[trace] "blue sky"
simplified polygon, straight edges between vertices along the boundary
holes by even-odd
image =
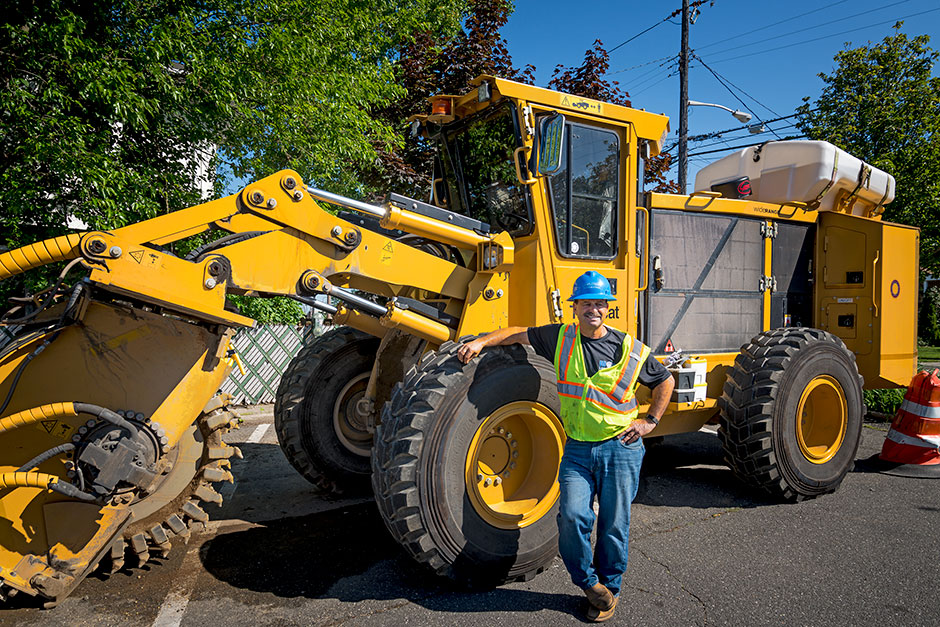
[[[766,120],[792,114],[805,95],[815,99],[824,85],[816,74],[834,70],[834,56],[848,41],[851,48],[879,41],[893,32],[893,23],[903,19],[903,31],[910,36],[929,34],[933,50],[940,50],[940,2],[936,0],[830,0],[786,2],[715,0],[713,7],[705,3],[690,30],[690,47],[729,87],[725,87],[701,62],[693,60],[689,81],[689,98],[747,111],[740,100],[761,119]],[[502,30],[516,66],[535,65],[537,84],[546,86],[556,65],[578,66],[596,38],[609,50],[651,26],[658,26],[610,53],[609,79],[616,80],[630,94],[633,106],[670,116],[672,140],[678,127],[679,80],[672,57],[678,53],[680,42],[679,18],[663,21],[671,12],[681,6],[681,0],[666,2],[560,2],[556,0],[516,0],[515,12]],[[713,107],[690,107],[689,135],[701,134],[743,126],[728,113]],[[714,139],[690,145],[690,153],[775,138],[772,133],[750,136],[746,131],[728,134],[726,144]],[[729,152],[690,157],[689,174],[690,189],[697,169]],[[782,136],[795,131],[788,120],[766,125]],[[934,66],[934,75],[940,74],[940,64]]]

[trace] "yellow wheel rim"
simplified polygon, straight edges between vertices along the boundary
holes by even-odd
[[[831,460],[841,448],[847,429],[847,405],[842,387],[835,379],[827,375],[822,375],[813,379],[804,390],[799,401],[796,434],[800,449],[806,459],[814,464],[823,464]]]
[[[503,406],[485,419],[471,441],[466,462],[466,485],[471,504],[484,521],[495,527],[505,529],[518,529],[534,523],[551,510],[559,495],[557,475],[565,440],[562,424],[551,409],[537,402],[518,401]]]

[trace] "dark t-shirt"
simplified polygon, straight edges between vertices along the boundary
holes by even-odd
[[[593,339],[580,336],[584,361],[588,376],[593,376],[599,369],[608,367],[619,362],[622,356],[622,349],[625,333],[608,327],[608,332],[603,338]],[[538,327],[529,327],[528,332],[528,339],[537,354],[553,363],[561,324],[551,324]],[[649,357],[641,369],[638,378],[639,383],[651,389],[657,386],[671,376],[669,372],[657,359]]]

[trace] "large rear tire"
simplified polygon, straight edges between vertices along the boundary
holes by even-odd
[[[761,333],[743,348],[730,371],[718,404],[721,411],[719,434],[727,462],[737,476],[746,482],[784,500],[799,500],[835,491],[853,464],[860,439],[864,409],[862,382],[853,355],[838,337],[814,328],[785,328]]]
[[[327,332],[299,352],[289,364],[278,387],[274,406],[275,428],[280,446],[291,465],[322,494],[364,493],[368,491],[370,468],[369,457],[372,445],[372,435],[355,410],[356,401],[362,398],[374,363],[380,340],[350,327],[338,327]]]
[[[465,367],[455,355],[460,344],[446,343],[406,376],[385,407],[372,458],[374,495],[387,528],[414,558],[438,574],[470,585],[489,585],[529,578],[545,569],[557,552],[557,474],[565,440],[552,366],[527,347],[516,345],[489,349]]]

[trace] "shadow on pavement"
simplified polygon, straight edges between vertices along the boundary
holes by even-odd
[[[661,443],[648,447],[641,472],[640,484],[635,504],[700,508],[757,507],[776,503],[738,480],[724,462],[720,442],[714,434],[701,432],[690,433],[666,436]]]
[[[201,549],[200,556],[205,570],[221,581],[236,588],[288,598],[332,598],[344,602],[404,599],[430,610],[455,612],[534,611],[551,610],[579,616],[581,597],[567,594],[552,594],[506,587],[483,590],[465,590],[435,576],[413,561],[389,536],[374,503],[364,503],[304,516],[270,521],[258,527],[217,536],[206,542]]]

